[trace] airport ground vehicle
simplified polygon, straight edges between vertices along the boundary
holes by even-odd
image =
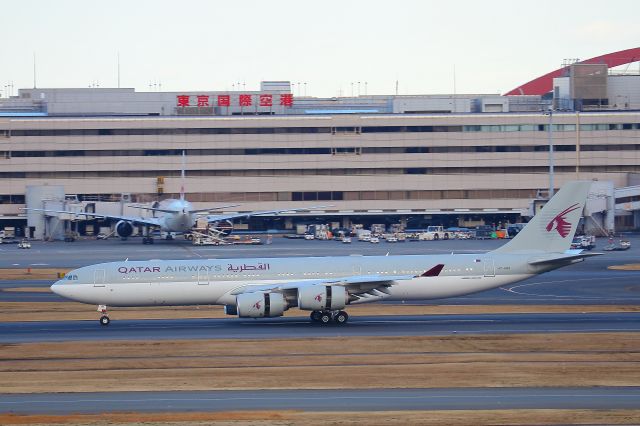
[[[508,224],[506,229],[507,233],[507,238],[513,238],[523,229],[526,224],[524,223],[516,223],[514,224]]]
[[[206,245],[216,245],[214,246],[220,245],[220,241],[218,240],[213,239],[200,236],[197,236],[193,238],[193,245],[203,246]]]
[[[490,239],[495,238],[495,235],[493,227],[489,225],[480,225],[482,226],[477,226],[475,230],[475,239]]]
[[[630,241],[624,239],[620,239],[617,243],[612,241],[612,239],[610,239],[609,243],[605,246],[603,248],[604,251],[623,251],[628,250],[631,246],[631,245]]]
[[[357,236],[359,241],[362,241],[369,242],[372,236],[371,230],[359,229],[357,231]]]
[[[426,231],[420,234],[419,237],[420,240],[447,240],[454,236],[450,232],[445,230],[442,226],[428,226]]]
[[[31,248],[31,244],[28,240],[24,239],[19,242],[17,247],[21,249],[29,249]]]
[[[53,292],[69,299],[99,306],[101,325],[109,325],[107,306],[125,306],[192,305],[211,304],[224,305],[227,314],[245,318],[280,317],[291,307],[309,311],[312,322],[345,324],[349,315],[343,310],[347,305],[383,301],[438,299],[466,295],[521,281],[536,275],[578,262],[596,254],[569,250],[591,185],[591,181],[569,182],[556,194],[516,237],[498,248],[486,253],[395,256],[357,256],[214,259],[148,261],[120,261],[87,266],[71,271],[51,286]]]
[[[588,236],[582,235],[584,236],[575,236],[571,244],[571,248],[573,249],[592,250],[596,245],[596,241],[595,236]]]

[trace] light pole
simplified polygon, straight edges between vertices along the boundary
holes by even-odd
[[[549,108],[547,113],[549,117],[548,128],[548,134],[549,156],[549,199],[553,198],[554,192],[554,158],[553,135],[553,129],[552,131],[553,122],[552,118],[553,116],[553,112],[552,108]]]

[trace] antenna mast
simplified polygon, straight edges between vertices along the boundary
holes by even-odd
[[[34,50],[33,55],[33,87],[34,89],[37,87],[36,82],[36,54]]]
[[[186,158],[186,154],[184,149],[182,152],[182,158],[181,179],[180,199],[183,200],[185,199],[185,176]]]

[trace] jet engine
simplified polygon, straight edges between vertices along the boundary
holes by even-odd
[[[222,236],[227,236],[231,234],[234,228],[233,224],[231,221],[227,220],[222,220],[218,221],[215,221],[210,224],[210,228],[214,230]]]
[[[315,285],[311,286],[298,288],[298,305],[299,309],[316,311],[329,310],[336,310],[343,309],[347,304],[349,299],[348,294],[345,288],[341,286],[334,286]]]
[[[134,229],[133,225],[129,222],[122,220],[121,219],[116,225],[115,229],[118,236],[122,238],[126,238],[132,235]]]
[[[253,293],[243,293],[236,296],[237,315],[242,318],[281,317],[288,306],[283,295],[279,293],[268,293],[257,292]]]

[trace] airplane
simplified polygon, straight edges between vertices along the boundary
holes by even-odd
[[[208,213],[226,208],[235,207],[240,204],[234,204],[202,209],[194,209],[192,204],[185,199],[184,183],[185,179],[185,155],[183,151],[183,163],[181,173],[180,199],[168,199],[155,203],[151,206],[135,204],[129,206],[140,209],[152,211],[153,217],[127,216],[58,210],[31,208],[25,208],[21,210],[38,211],[46,213],[67,214],[88,218],[117,220],[115,227],[115,232],[121,239],[125,240],[133,234],[135,226],[143,226],[142,244],[153,244],[154,240],[151,234],[151,229],[157,229],[167,234],[167,239],[172,239],[173,234],[183,234],[191,232],[200,217],[207,216],[207,222],[211,224],[213,229],[223,236],[229,235],[234,227],[231,220],[238,218],[286,212],[306,211],[323,208],[328,206],[315,206],[303,208],[288,209],[212,215]],[[156,218],[155,213],[163,213]]]
[[[156,203],[152,206],[132,205],[134,207],[164,214],[158,217],[126,216],[57,210],[30,208],[21,209],[48,213],[69,214],[75,216],[83,216],[89,218],[110,219],[118,221],[115,226],[115,232],[121,239],[125,240],[132,235],[136,225],[144,228],[142,244],[153,244],[154,240],[151,234],[151,229],[157,229],[167,233],[167,239],[172,239],[172,234],[183,234],[191,232],[200,217],[206,217],[207,221],[218,235],[227,236],[232,232],[233,228],[232,220],[238,218],[257,216],[287,212],[295,212],[315,210],[325,208],[329,206],[313,206],[309,207],[256,211],[252,211],[241,213],[219,214],[207,214],[213,211],[238,206],[237,204],[201,209],[193,209],[192,204],[183,198],[185,193],[181,192],[180,199],[169,199]]]
[[[223,305],[227,314],[245,318],[280,317],[292,306],[310,312],[311,322],[345,324],[350,317],[344,310],[348,305],[381,301],[402,301],[446,298],[471,294],[524,280],[533,276],[582,261],[587,257],[601,254],[569,249],[592,183],[588,181],[574,181],[566,184],[516,236],[501,247],[483,254],[453,254],[431,255],[311,257],[232,259],[124,261],[104,263],[74,269],[50,287],[53,292],[68,299],[98,306],[102,326],[111,323],[106,307],[131,307],[173,305]]]
[[[38,211],[48,213],[69,214],[75,216],[82,216],[88,219],[110,219],[118,221],[115,226],[115,233],[124,240],[133,234],[135,226],[142,226],[144,230],[142,244],[153,244],[154,240],[151,234],[151,229],[158,229],[162,232],[166,232],[169,237],[175,233],[186,233],[191,231],[199,217],[220,209],[237,206],[237,204],[204,209],[194,209],[191,203],[184,198],[184,192],[181,191],[179,199],[167,199],[156,203],[152,206],[131,205],[136,208],[164,213],[157,217],[127,216],[60,210],[26,208],[22,210]]]

